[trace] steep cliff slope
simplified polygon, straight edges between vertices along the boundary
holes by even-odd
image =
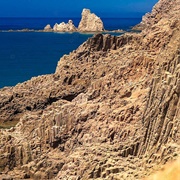
[[[0,107],[1,121],[19,120],[17,126],[8,130],[0,130],[0,167],[1,177],[10,176],[18,179],[22,178],[41,179],[129,179],[140,179],[147,176],[167,162],[178,158],[180,150],[180,130],[179,126],[180,120],[180,40],[180,0],[160,0],[154,11],[158,12],[154,17],[148,18],[148,25],[140,34],[128,33],[118,37],[98,34],[84,43],[75,51],[61,58],[54,74],[37,77],[11,88],[0,89]]]

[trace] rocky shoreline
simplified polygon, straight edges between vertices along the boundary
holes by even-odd
[[[39,76],[13,87],[0,89],[0,122],[18,120],[18,125],[9,129],[0,129],[0,179],[28,179],[39,180],[52,179],[56,180],[65,179],[77,179],[81,180],[94,179],[99,180],[103,179],[138,180],[146,178],[154,172],[163,168],[166,163],[178,159],[180,152],[180,66],[180,0],[160,0],[147,17],[141,33],[126,33],[121,36],[116,36],[96,34],[68,55],[64,55],[58,63],[54,74]],[[170,178],[170,173],[165,176]]]

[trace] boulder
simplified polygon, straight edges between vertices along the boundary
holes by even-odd
[[[82,13],[82,17],[78,27],[78,31],[83,32],[99,32],[104,31],[104,26],[102,20],[88,9],[83,9]]]

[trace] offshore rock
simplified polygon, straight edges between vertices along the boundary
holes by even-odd
[[[50,25],[51,24],[48,24],[44,27],[44,31],[52,31],[52,29]]]
[[[78,27],[78,31],[83,32],[99,32],[104,31],[104,26],[102,20],[88,9],[83,9],[82,14],[81,13],[82,17]]]
[[[59,24],[56,23],[53,27],[53,31],[58,32],[76,32],[77,30],[77,29],[74,25],[72,20],[69,20],[68,23],[65,23],[63,22]]]
[[[75,31],[82,32],[100,32],[104,31],[104,28],[102,20],[97,16],[93,13],[91,13],[89,9],[83,9],[82,13],[82,17],[80,22],[78,28],[75,27],[72,20],[69,20],[68,23],[63,22],[59,24],[56,23],[53,27],[53,30],[49,24],[45,26],[44,31],[46,32],[50,31],[59,32],[77,32]]]

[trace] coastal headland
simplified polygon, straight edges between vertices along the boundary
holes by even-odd
[[[36,77],[12,87],[0,88],[0,122],[18,122],[16,126],[0,130],[0,179],[23,179],[44,180],[76,179],[80,180],[95,179],[110,179],[129,180],[152,179],[150,175],[162,169],[166,163],[177,161],[171,166],[175,169],[166,167],[176,173],[165,173],[167,178],[171,180],[179,179],[178,161],[180,152],[180,35],[180,0],[160,0],[153,8],[152,12],[146,15],[140,25],[142,32],[138,33],[126,33],[120,36],[96,34],[81,45],[75,50],[61,58],[58,63],[54,74],[45,75]],[[164,178],[164,173],[156,176],[156,178]]]

